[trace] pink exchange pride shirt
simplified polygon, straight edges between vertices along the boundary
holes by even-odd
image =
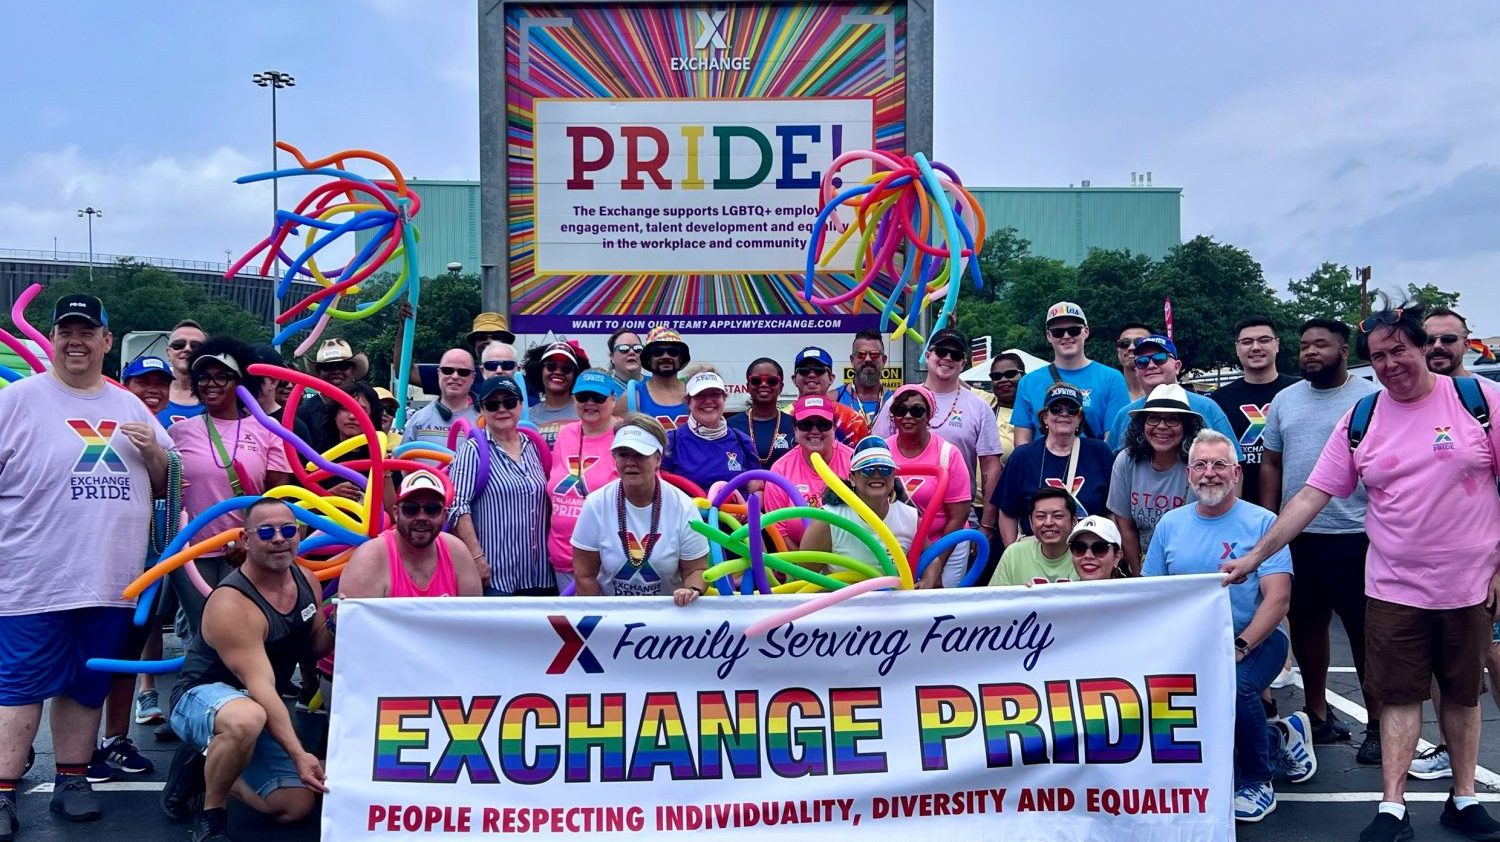
[[[1369,499],[1366,527],[1370,542],[1366,568],[1366,594],[1373,598],[1418,608],[1449,609],[1472,606],[1487,601],[1489,581],[1495,572],[1500,535],[1500,500],[1494,480],[1500,473],[1500,426],[1492,425],[1488,435],[1464,407],[1449,377],[1439,376],[1433,392],[1419,401],[1403,404],[1382,393],[1369,428],[1357,452],[1349,452],[1348,429],[1352,410],[1341,418],[1306,484],[1342,499],[1353,493],[1357,480],[1363,480]],[[1491,407],[1500,408],[1500,392],[1484,389]]]

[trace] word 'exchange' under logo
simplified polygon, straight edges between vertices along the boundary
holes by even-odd
[[[585,672],[591,674],[603,673],[604,669],[598,660],[588,647],[587,641],[603,618],[599,615],[585,615],[575,626],[565,615],[549,615],[548,620],[554,631],[562,641],[560,649],[546,670],[546,674],[557,675],[565,673],[575,662],[581,665]]]

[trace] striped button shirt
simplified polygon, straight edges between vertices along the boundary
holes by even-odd
[[[519,463],[486,435],[483,442],[491,449],[489,478],[481,497],[474,499],[479,450],[473,439],[467,440],[460,448],[451,466],[451,475],[455,489],[454,520],[465,514],[470,516],[481,547],[490,565],[489,587],[504,593],[514,593],[523,589],[555,587],[556,583],[547,554],[546,540],[548,532],[546,480],[536,446],[528,436],[521,436],[522,454]]]

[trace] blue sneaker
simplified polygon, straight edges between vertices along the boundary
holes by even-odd
[[[1281,753],[1286,763],[1286,776],[1289,783],[1299,784],[1310,780],[1316,772],[1317,766],[1310,718],[1305,712],[1299,711],[1278,722],[1286,739]]]
[[[1265,783],[1246,785],[1238,789],[1233,802],[1235,818],[1238,822],[1252,823],[1259,822],[1276,809],[1277,802],[1274,790],[1270,783]]]
[[[87,773],[88,780],[92,783],[108,781],[116,774],[149,775],[155,772],[154,763],[138,751],[128,736],[120,736],[111,739],[95,751]]]

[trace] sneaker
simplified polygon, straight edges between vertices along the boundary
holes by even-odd
[[[116,771],[107,761],[103,748],[96,748],[93,754],[85,775],[90,784],[107,782],[112,780]]]
[[[81,776],[58,776],[50,804],[50,810],[73,822],[97,821],[102,815],[99,799],[88,780]]]
[[[1472,804],[1460,810],[1456,806],[1451,789],[1440,819],[1441,824],[1467,836],[1475,840],[1500,840],[1500,823],[1488,815],[1487,811],[1479,804]]]
[[[1432,780],[1452,777],[1451,763],[1447,749],[1445,745],[1439,745],[1418,754],[1411,763],[1408,770],[1408,776],[1424,780]]]
[[[1235,820],[1241,822],[1252,823],[1259,822],[1276,809],[1277,802],[1274,790],[1269,782],[1239,787],[1233,801]]]
[[[1273,689],[1281,689],[1295,684],[1295,674],[1293,668],[1285,667],[1272,682],[1270,686]]]
[[[1409,812],[1400,819],[1388,813],[1378,812],[1374,820],[1362,830],[1358,838],[1359,842],[1406,842],[1415,836],[1410,823]]]
[[[7,797],[0,797],[0,842],[11,842],[20,827],[15,802]]]
[[[1378,727],[1373,729],[1367,728],[1364,739],[1356,753],[1357,764],[1369,766],[1380,766],[1382,762],[1382,748],[1381,739]]]
[[[1312,739],[1312,727],[1308,714],[1299,711],[1279,722],[1286,737],[1282,752],[1287,764],[1286,776],[1289,783],[1296,784],[1304,783],[1312,778],[1317,769],[1317,762]]]
[[[137,724],[157,724],[164,721],[165,717],[159,703],[159,695],[157,690],[142,690],[136,697],[134,720]]]
[[[171,727],[170,722],[164,722],[156,728],[153,733],[154,740],[159,743],[171,743],[178,742],[180,738]]]
[[[199,811],[191,837],[192,842],[229,842],[230,838],[227,833],[227,808],[216,808]]]
[[[1339,719],[1331,709],[1327,712],[1326,718],[1321,719],[1308,712],[1306,714],[1311,722],[1313,743],[1317,745],[1324,745],[1351,740],[1351,732],[1348,726]]]
[[[204,756],[201,750],[193,746],[183,744],[174,754],[159,801],[162,810],[169,817],[178,821],[185,821],[199,808],[205,788],[204,775]]]
[[[153,774],[155,770],[154,763],[139,752],[128,736],[120,736],[111,739],[95,751],[89,775],[92,782],[98,782],[93,779],[93,765],[97,765],[102,759],[114,772],[137,775]]]

